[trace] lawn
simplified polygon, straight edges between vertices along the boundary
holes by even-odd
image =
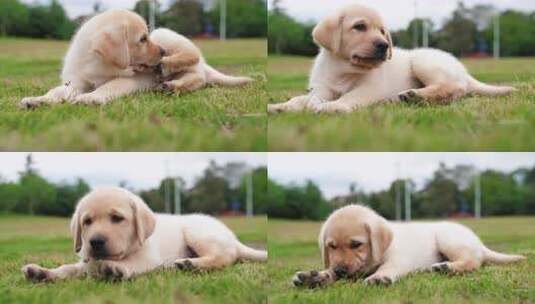
[[[241,88],[209,88],[179,97],[158,93],[146,93],[120,98],[105,106],[99,107],[69,105],[47,106],[31,111],[19,109],[17,105],[22,97],[40,95],[58,84],[62,58],[68,46],[68,42],[24,39],[0,38],[0,137],[0,150],[93,151],[265,151],[267,122],[266,109],[267,94],[265,89],[266,39],[247,39],[222,42],[215,40],[196,41],[204,53],[209,63],[224,72],[239,75],[249,75],[257,80],[254,84]]]
[[[402,104],[378,105],[349,114],[286,113],[270,115],[268,131],[268,150],[273,151],[531,151],[535,149],[533,137],[535,128],[535,58],[508,58],[497,61],[492,59],[473,59],[463,60],[471,73],[480,80],[491,83],[506,83],[516,86],[520,90],[511,96],[494,98],[488,97],[466,97],[448,106],[422,106]],[[268,61],[268,92],[271,103],[283,102],[294,96],[306,94],[307,79],[313,58],[270,55]]]
[[[0,269],[4,270],[0,278],[0,303],[181,303],[265,303],[267,297],[265,285],[267,281],[266,274],[266,265],[261,263],[244,263],[236,264],[219,271],[199,273],[187,273],[169,270],[146,274],[125,282],[115,283],[95,280],[91,278],[75,279],[53,283],[44,283],[36,284],[26,281],[20,270],[23,265],[29,263],[38,263],[48,267],[53,267],[77,261],[68,229],[68,219],[50,217],[0,216]],[[244,243],[259,248],[266,248],[267,217],[257,217],[250,219],[235,217],[222,218]]]
[[[480,220],[466,220],[460,221],[473,229],[491,249],[511,253],[519,253],[527,256],[529,261],[503,266],[486,266],[473,273],[460,276],[450,276],[434,273],[418,273],[410,275],[391,286],[367,286],[361,281],[356,282],[340,281],[329,287],[312,290],[292,287],[291,278],[295,272],[301,270],[320,269],[322,265],[317,242],[317,236],[321,223],[315,222],[276,220],[270,219],[268,231],[269,239],[268,243],[270,258],[268,266],[268,273],[271,283],[269,290],[270,303],[447,303],[535,303],[535,217],[510,217],[508,218],[487,218]]]

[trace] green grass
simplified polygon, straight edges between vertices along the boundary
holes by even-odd
[[[504,217],[502,218],[487,218],[480,220],[462,220],[461,222],[472,228],[490,248],[504,252],[524,254],[528,257],[528,261],[517,264],[496,266],[485,266],[475,272],[461,276],[450,276],[433,273],[416,273],[402,279],[394,285],[386,287],[364,285],[362,281],[352,282],[340,281],[328,287],[312,290],[292,287],[290,280],[294,273],[299,270],[322,269],[321,260],[317,242],[320,223],[278,220],[269,219],[268,244],[270,259],[268,265],[268,275],[271,281],[268,293],[270,298],[270,303],[453,303],[535,303],[535,217]]]
[[[266,263],[241,263],[230,266],[220,271],[197,273],[186,273],[175,271],[160,271],[143,275],[126,282],[115,283],[96,280],[91,278],[74,279],[53,283],[31,283],[25,280],[20,270],[23,265],[29,263],[37,263],[49,267],[77,261],[68,229],[68,219],[47,217],[11,216],[0,216],[0,268],[2,272],[0,279],[0,303],[212,303],[265,303],[267,296],[266,281]],[[241,241],[259,248],[266,248],[267,217],[256,217],[252,219],[233,217],[221,219],[237,234]]]
[[[273,151],[532,151],[535,147],[535,143],[532,139],[535,130],[535,58],[508,58],[497,61],[492,59],[470,60],[463,60],[471,73],[480,80],[491,83],[507,83],[519,88],[518,92],[506,97],[466,97],[448,106],[422,106],[402,104],[376,105],[347,115],[336,114],[290,113],[270,115],[268,131],[268,150]],[[312,63],[312,58],[269,55],[268,63],[268,91],[271,103],[283,102],[295,96],[306,94],[308,74]]]
[[[264,39],[231,40],[224,42],[211,40],[196,41],[203,51],[209,63],[224,72],[251,76],[257,80],[254,84],[241,88],[209,88],[179,97],[166,95],[162,93],[142,93],[118,99],[103,107],[77,106],[66,104],[51,107],[46,106],[33,111],[22,110],[16,107],[22,97],[40,95],[58,84],[62,58],[69,43],[56,41],[0,38],[0,135],[0,150],[95,151],[265,151],[267,122],[265,112],[267,96],[265,88],[266,43]]]

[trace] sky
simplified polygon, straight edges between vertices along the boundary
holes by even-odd
[[[441,161],[450,167],[460,164],[474,166],[479,170],[491,168],[506,171],[512,171],[520,167],[535,167],[535,153],[268,153],[268,173],[270,178],[285,184],[294,182],[300,184],[309,179],[318,184],[325,196],[329,199],[337,195],[343,195],[348,193],[350,183],[356,182],[358,188],[367,191],[374,191],[386,189],[395,178],[409,178],[416,182],[417,188],[421,187],[425,182],[439,166]]]
[[[178,175],[185,179],[187,186],[191,186],[195,179],[200,176],[210,160],[214,160],[220,165],[228,162],[241,161],[255,167],[267,165],[267,157],[265,153],[131,153],[46,153],[37,152],[32,153],[36,168],[41,175],[55,182],[72,181],[79,176],[87,181],[92,187],[99,186],[117,185],[122,181],[127,181],[128,187],[138,190],[156,187],[162,179],[167,176],[166,171],[172,176]],[[11,153],[5,152],[0,154],[0,177],[13,181],[18,179],[18,173],[24,169],[25,159],[28,153]],[[166,170],[166,162],[169,168]]]
[[[396,30],[406,28],[409,22],[415,15],[415,11],[414,6],[415,0],[375,0],[371,1],[367,0],[281,0],[281,6],[285,9],[287,13],[301,21],[309,21],[316,22],[323,16],[335,11],[342,6],[354,3],[363,4],[374,8],[378,10],[382,16],[388,28],[392,30]],[[417,12],[419,17],[425,16],[432,19],[433,23],[441,25],[445,18],[449,17],[452,11],[456,8],[458,0],[416,0],[417,6]],[[500,10],[511,9],[535,11],[535,0],[462,0],[469,7],[479,4],[491,4]],[[270,9],[273,0],[269,0],[268,5]]]
[[[119,8],[133,9],[137,0],[57,0],[62,4],[70,18],[75,18],[81,15],[85,15],[89,14],[93,12],[93,5],[96,1],[100,1],[102,9]],[[43,3],[49,3],[51,0],[21,0],[21,2],[31,4],[36,2]],[[173,0],[159,0],[163,8],[167,8]],[[215,0],[199,0],[199,1],[208,3]]]

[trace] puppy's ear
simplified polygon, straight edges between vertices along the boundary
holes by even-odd
[[[335,14],[326,18],[316,25],[312,33],[313,38],[315,43],[334,53],[338,53],[342,45],[343,39],[343,25],[344,17],[343,13],[339,12]]]
[[[388,248],[392,242],[393,234],[389,226],[387,221],[382,217],[378,217],[372,220],[365,224],[365,227],[368,232],[371,245],[372,256],[374,263],[378,264],[382,262],[385,252]]]
[[[322,258],[324,264],[324,268],[327,269],[330,267],[329,254],[328,256],[327,248],[326,239],[325,241],[326,234],[325,229],[326,231],[326,224],[324,223],[320,231],[318,240]]]
[[[389,47],[388,49],[387,58],[389,61],[392,58],[393,46],[394,48],[393,43],[390,31],[389,32],[386,28],[385,31],[385,36],[386,36]]]
[[[74,213],[73,213],[70,224],[70,228],[73,239],[74,247],[74,249],[76,253],[80,252],[82,244],[81,235],[80,213],[79,210],[80,208],[77,206]]]
[[[156,218],[154,214],[144,202],[138,197],[133,195],[132,201],[133,201],[132,207],[134,212],[134,223],[138,241],[141,246],[144,242],[154,231],[156,222]]]
[[[130,63],[130,58],[127,40],[126,28],[122,27],[121,29],[115,28],[112,30],[106,30],[97,34],[92,46],[94,51],[100,56],[105,63],[110,64],[116,67],[123,69],[127,68]]]

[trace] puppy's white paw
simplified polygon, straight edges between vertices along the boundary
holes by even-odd
[[[316,113],[349,113],[353,111],[352,107],[348,105],[343,103],[333,102],[323,102],[325,103],[316,104],[311,106],[312,110]]]
[[[90,93],[86,93],[88,94],[83,94],[76,97],[72,103],[74,104],[93,105],[104,105],[108,102],[107,98],[104,97],[96,94]]]
[[[177,259],[174,263],[176,268],[183,271],[191,271],[196,269],[197,267],[192,263],[190,259]]]
[[[285,105],[281,104],[268,104],[267,108],[268,112],[268,113],[272,114],[284,112],[286,109]]]
[[[33,97],[24,97],[18,104],[19,108],[26,109],[33,109],[41,105],[42,103],[39,98]]]
[[[439,263],[436,263],[432,265],[431,266],[431,270],[435,272],[448,273],[452,272],[451,271],[451,269],[449,265],[449,262],[443,262]]]
[[[96,276],[102,279],[113,281],[117,281],[129,279],[132,275],[128,268],[124,266],[119,263],[112,261],[101,261],[98,266]]]
[[[29,264],[22,267],[22,271],[26,278],[27,279],[33,282],[49,282],[54,280],[55,276],[52,272],[47,269],[35,264]]]
[[[402,101],[404,102],[411,103],[419,102],[423,100],[416,92],[415,90],[411,89],[409,89],[398,94],[398,98]]]
[[[364,280],[366,284],[373,285],[390,285],[394,283],[394,278],[391,277],[387,275],[377,274],[373,274]]]
[[[310,271],[300,271],[296,273],[292,279],[293,285],[297,287],[305,287],[311,289],[321,287],[326,285],[333,280],[327,271],[322,271],[320,272],[316,270],[312,270]]]

